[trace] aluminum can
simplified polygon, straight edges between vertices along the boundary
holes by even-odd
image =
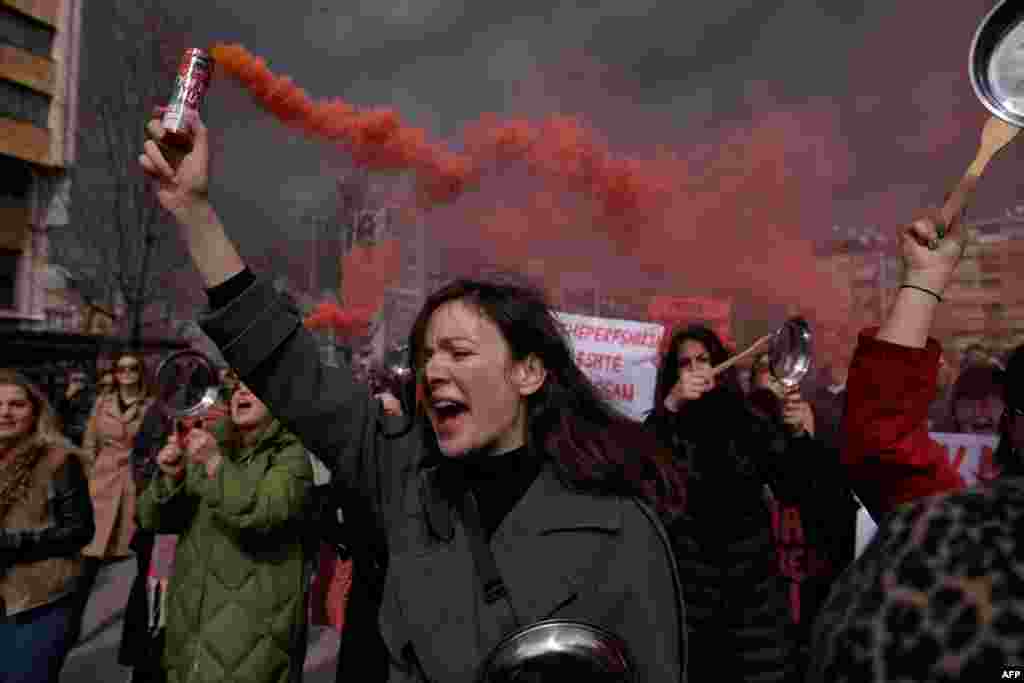
[[[162,119],[162,125],[165,131],[171,138],[170,143],[179,143],[190,142],[192,122],[198,113],[211,81],[214,62],[210,54],[198,48],[188,48],[180,63],[172,95]]]

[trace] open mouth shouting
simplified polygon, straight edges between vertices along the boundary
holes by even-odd
[[[231,406],[231,418],[237,425],[245,427],[252,427],[269,421],[269,414],[265,405],[247,388],[239,388],[232,397]]]
[[[455,437],[464,425],[465,418],[469,412],[469,406],[464,402],[455,398],[432,396],[429,403],[430,415],[436,434],[440,440],[447,440]]]

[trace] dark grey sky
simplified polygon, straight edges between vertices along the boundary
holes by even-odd
[[[833,223],[890,225],[923,204],[938,202],[972,157],[985,112],[973,96],[965,69],[972,33],[993,0],[898,0],[716,0],[709,2],[631,0],[579,2],[460,0],[376,0],[260,2],[175,0],[172,8],[190,24],[188,43],[239,42],[317,97],[339,96],[357,105],[394,105],[408,121],[446,139],[484,112],[542,115],[556,111],[583,113],[608,139],[613,149],[631,150],[660,141],[685,148],[700,143],[705,132],[724,119],[756,120],[765,104],[801,119],[804,108],[828,106],[833,125],[825,149],[844,149],[842,179],[823,188],[819,178],[808,184],[808,213],[800,218],[802,234],[815,238],[825,235]],[[252,249],[271,248],[294,232],[293,216],[333,188],[330,166],[339,154],[322,143],[300,138],[267,116],[232,82],[220,82],[208,96],[206,118],[217,139],[213,195],[233,237]],[[1018,197],[1012,152],[991,167],[992,179],[981,188],[976,214],[996,214],[1013,205]],[[804,145],[798,136],[786,144]]]

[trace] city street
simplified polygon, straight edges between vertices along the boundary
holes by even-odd
[[[90,683],[94,681],[106,683],[120,683],[127,680],[130,670],[119,665],[117,661],[117,653],[121,637],[123,612],[135,573],[135,561],[129,560],[112,566],[99,575],[95,591],[86,612],[81,640],[71,654],[63,672],[62,683]],[[304,681],[308,683],[332,683],[335,678],[335,662],[339,635],[331,629],[312,627],[305,667]]]

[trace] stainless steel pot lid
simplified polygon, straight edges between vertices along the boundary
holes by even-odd
[[[979,25],[971,45],[969,71],[973,88],[984,106],[994,115],[1015,126],[1024,127],[1024,3],[1019,0],[1005,0],[992,9]]]
[[[203,354],[193,350],[186,350],[171,354],[161,363],[156,372],[157,398],[166,413],[173,418],[192,417],[202,413],[216,402],[219,390],[219,377],[212,364]]]
[[[769,369],[773,376],[789,389],[800,383],[811,367],[813,355],[812,335],[809,324],[802,317],[794,317],[789,320],[774,334],[768,355]]]
[[[636,683],[636,673],[625,642],[613,633],[588,623],[570,620],[550,619],[533,624],[509,635],[496,646],[481,668],[477,683],[549,683],[573,681],[597,681],[611,683]]]

